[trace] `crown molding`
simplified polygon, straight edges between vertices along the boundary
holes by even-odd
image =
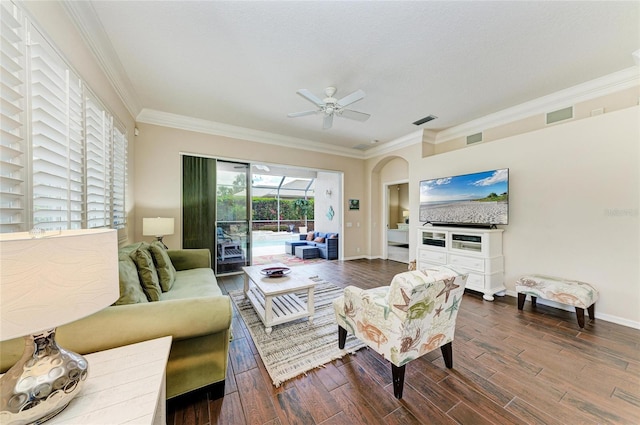
[[[442,143],[452,139],[462,137],[539,114],[570,106],[580,102],[603,96],[636,86],[640,85],[640,74],[638,65],[559,91],[497,112],[441,131],[436,135],[435,144]]]
[[[61,0],[63,7],[127,109],[138,121],[264,143],[362,159],[370,158],[388,153],[404,147],[423,142],[437,144],[456,138],[462,137],[535,115],[544,113],[636,86],[640,84],[639,66],[634,66],[488,115],[438,132],[423,129],[408,134],[363,152],[348,148],[239,127],[151,110],[143,108],[131,83],[91,3],[87,1]]]
[[[135,91],[111,43],[90,1],[82,1],[62,0],[62,6],[78,30],[82,38],[96,59],[100,67],[107,77],[122,102],[133,118],[143,109]]]
[[[423,142],[425,138],[425,134],[434,132],[429,130],[421,129],[405,135],[371,149],[366,150],[364,158],[368,159],[393,152],[399,149],[417,144]]]
[[[138,122],[197,132],[274,145],[289,148],[299,149],[360,159],[364,159],[364,154],[354,149],[331,145],[310,140],[297,138],[256,130],[175,114],[144,108],[135,119]]]

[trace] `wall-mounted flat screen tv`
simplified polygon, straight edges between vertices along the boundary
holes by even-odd
[[[508,191],[509,169],[505,168],[469,174],[420,181],[420,211],[419,216],[420,222],[434,224],[479,225],[488,226],[508,224],[508,203],[509,195]]]

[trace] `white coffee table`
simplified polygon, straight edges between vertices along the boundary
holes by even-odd
[[[314,288],[316,284],[304,270],[304,267],[292,267],[290,273],[282,277],[270,278],[261,273],[263,269],[273,267],[286,267],[283,263],[243,267],[244,275],[244,294],[250,301],[265,326],[265,331],[270,334],[274,325],[285,323],[301,318],[308,317],[312,324],[314,311]],[[307,290],[307,299],[306,303],[294,293]]]

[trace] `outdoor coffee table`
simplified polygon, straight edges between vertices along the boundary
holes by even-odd
[[[265,331],[270,334],[274,325],[285,323],[301,318],[308,317],[309,324],[313,322],[314,306],[314,288],[316,284],[304,271],[304,267],[292,267],[287,275],[280,277],[269,277],[262,273],[262,269],[277,267],[288,267],[280,263],[264,265],[243,267],[244,275],[244,294],[250,301],[265,326]],[[306,303],[294,293],[307,290],[307,299]]]

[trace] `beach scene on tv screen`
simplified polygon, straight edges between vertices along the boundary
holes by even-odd
[[[420,222],[441,223],[508,224],[508,168],[484,172],[420,181]]]

